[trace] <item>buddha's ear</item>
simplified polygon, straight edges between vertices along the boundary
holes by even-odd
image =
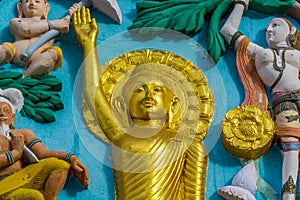
[[[41,16],[41,19],[47,19],[48,14],[50,10],[50,6],[49,3],[46,3],[45,8],[44,14]]]
[[[169,110],[167,124],[168,122],[168,127],[171,129],[177,128],[176,127],[181,120],[181,116],[180,113],[181,115],[180,109],[181,111],[180,103],[178,97],[174,96],[170,105],[170,109]]]
[[[128,106],[126,104],[124,97],[120,96],[113,99],[112,106],[112,108],[113,114],[116,119],[118,124],[122,123],[122,125],[127,127],[131,125],[132,124],[131,121],[132,121],[129,113]]]
[[[20,2],[22,1],[18,2],[17,7],[18,18],[24,18],[22,8],[22,2]]]

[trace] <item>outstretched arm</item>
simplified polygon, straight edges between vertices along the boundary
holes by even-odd
[[[98,55],[96,46],[96,42],[98,31],[97,23],[95,19],[91,19],[89,10],[84,7],[74,12],[72,17],[76,36],[77,40],[83,49],[84,62],[83,63],[83,96],[89,107],[91,109],[96,113],[99,122],[102,128],[109,139],[114,143],[123,133],[119,128],[116,123],[113,116],[112,112],[111,107],[105,96],[103,91],[103,87],[100,78],[100,67]]]
[[[244,12],[245,11],[247,10],[249,4],[249,0],[235,0],[233,1],[234,5],[234,8],[230,15],[226,21],[220,32],[224,37],[228,44],[230,44],[235,47],[238,45],[238,42],[234,42],[239,38],[235,38],[239,26]]]
[[[10,22],[9,26],[10,32],[17,38],[15,39],[24,38],[28,38],[37,37],[46,32],[51,28],[49,26],[50,24],[51,23],[46,20],[40,20],[38,21],[31,19],[13,18]]]
[[[38,20],[26,18],[27,19],[19,18],[15,18],[10,21],[9,28],[11,33],[15,36],[18,41],[18,39],[29,38],[38,37],[50,30],[56,30],[60,32],[61,33],[68,33],[69,31],[69,27],[70,21],[68,18],[64,17],[65,18],[54,20]]]

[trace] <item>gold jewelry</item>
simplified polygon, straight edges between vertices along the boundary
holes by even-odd
[[[281,195],[283,195],[283,193],[288,192],[290,194],[296,194],[296,184],[295,186],[294,181],[291,175],[290,175],[286,183],[282,186],[282,190]]]
[[[295,46],[297,42],[298,38],[297,33],[297,31],[293,34],[290,33],[290,35],[289,33],[287,37],[289,42],[292,46]]]

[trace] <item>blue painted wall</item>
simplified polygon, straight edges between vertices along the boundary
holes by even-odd
[[[216,112],[213,123],[204,142],[209,150],[209,162],[207,180],[207,190],[206,197],[210,200],[217,200],[222,199],[216,192],[217,188],[230,184],[233,177],[241,167],[239,160],[225,151],[219,139],[220,129],[220,121],[228,110],[239,105],[243,101],[244,93],[235,68],[235,57],[233,52],[228,50],[215,66],[207,66],[197,61],[199,53],[194,48],[195,44],[190,45],[190,41],[172,46],[172,41],[154,41],[149,47],[147,43],[139,43],[126,38],[126,32],[135,17],[135,0],[118,0],[122,13],[124,22],[120,25],[116,24],[109,18],[95,10],[90,14],[97,19],[99,33],[97,42],[101,60],[101,64],[113,57],[136,48],[161,48],[158,44],[162,44],[166,50],[179,54],[196,63],[203,70],[209,81],[209,85],[213,90],[216,100]],[[80,74],[80,68],[82,61],[82,51],[76,40],[72,26],[70,33],[60,36],[55,44],[63,50],[64,55],[62,67],[53,73],[63,82],[63,89],[61,95],[66,109],[55,112],[56,122],[48,124],[40,124],[19,115],[17,117],[16,128],[26,127],[32,130],[42,139],[44,144],[50,149],[74,152],[88,168],[91,176],[90,187],[85,191],[74,177],[70,177],[65,187],[61,192],[58,199],[63,200],[79,199],[102,200],[110,200],[114,199],[113,175],[109,166],[109,147],[86,130],[80,116],[80,103],[78,99],[81,89],[80,87],[74,87],[74,82],[80,86],[77,78]],[[280,193],[281,171],[281,157],[278,148],[274,147],[259,163],[261,177],[271,185],[277,193]],[[240,30],[253,41],[265,46],[264,29],[269,19],[277,15],[271,16],[248,11],[242,21]],[[8,30],[8,23],[11,18],[16,17],[16,7],[17,0],[1,0],[0,5],[0,42],[14,41]],[[51,8],[48,18],[52,20],[65,16],[67,10],[75,1],[48,0]],[[205,26],[203,31],[192,39],[205,47]],[[11,65],[2,65],[0,70],[23,70]],[[260,193],[255,194],[258,200],[264,199]],[[300,29],[299,25],[292,19],[290,20]]]

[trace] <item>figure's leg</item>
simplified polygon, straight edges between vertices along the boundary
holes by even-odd
[[[298,111],[296,111],[297,107],[293,109],[283,111],[276,116],[276,123],[279,128],[279,132],[278,133],[280,138],[279,142],[282,153],[283,158],[282,171],[282,200],[295,200],[296,196],[296,184],[298,173],[299,155],[299,151],[300,143],[297,137],[300,131],[299,128],[299,118]],[[291,137],[290,134],[294,134],[295,136]],[[291,104],[288,106],[293,107],[293,105]]]
[[[46,200],[51,199],[51,200],[55,199],[66,181],[70,165],[66,161],[55,158],[49,158],[40,160],[40,162],[26,166],[26,167],[14,174],[0,181],[0,199],[8,199],[6,195],[13,195],[13,193],[20,189],[27,189],[25,190],[21,190],[14,194],[21,195],[27,194],[30,190],[36,191],[37,194],[35,198],[27,198],[30,199],[35,199],[33,200],[43,199],[39,197],[42,196]],[[15,198],[17,199],[24,200],[23,198]],[[42,195],[38,193],[40,191]]]
[[[15,48],[13,43],[10,43],[6,42],[0,45],[0,64],[9,63],[12,59],[15,54]]]
[[[68,172],[70,165],[66,162],[62,160],[60,160],[56,158],[49,158],[45,160],[43,160],[44,164],[42,165],[44,165],[43,169],[39,172],[40,176],[36,178],[41,180],[40,182],[36,180],[34,187],[37,187],[34,189],[43,189],[43,193],[45,200],[53,200],[57,199],[57,197],[60,191],[63,187],[67,179],[68,173]],[[44,178],[46,179],[44,182]]]
[[[17,200],[44,200],[44,196],[43,195],[40,191],[32,189],[28,189],[22,188],[11,193],[6,197],[4,198],[10,200],[10,199]]]
[[[61,172],[56,173],[52,173],[48,178],[45,185],[44,192],[44,196],[45,200],[56,200],[58,195],[60,191],[63,187],[67,179],[68,173],[68,169],[64,168]]]
[[[290,138],[281,138],[281,146],[283,151],[283,155],[282,176],[282,199],[285,200],[294,200],[296,196],[296,184],[298,173],[298,171],[299,143],[298,139],[288,137]]]
[[[62,52],[60,48],[56,47],[53,46],[44,50],[40,55],[33,60],[32,61],[27,68],[24,73],[24,76],[38,76],[49,73],[54,70],[55,70],[61,66],[62,58]]]

